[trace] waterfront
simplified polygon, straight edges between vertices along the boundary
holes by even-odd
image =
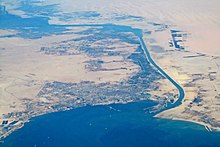
[[[218,108],[220,95],[217,86],[213,89],[206,81],[218,84],[219,71],[218,58],[210,57],[204,54],[194,54],[184,49],[182,34],[176,34],[176,29],[166,24],[153,23],[142,17],[119,13],[104,14],[98,11],[77,11],[66,13],[60,9],[60,5],[41,5],[42,2],[34,2],[27,3],[21,3],[17,9],[0,6],[1,10],[0,17],[1,21],[0,26],[1,32],[0,41],[4,43],[1,48],[1,85],[2,91],[0,107],[0,137],[3,141],[0,145],[4,147],[14,146],[18,147],[31,146],[133,146],[218,146],[219,133],[211,130],[219,129]],[[205,73],[202,68],[195,72],[187,67],[200,66],[196,57],[201,57],[200,61],[213,59],[215,64],[207,67],[209,72]],[[165,36],[170,36],[172,40],[167,39],[165,44],[171,43],[170,47],[155,46],[155,42],[162,44],[161,40],[154,39],[154,33],[164,32],[170,32]],[[23,17],[15,12],[11,13],[12,9],[24,11],[28,17]],[[180,66],[185,60],[187,64],[184,68]],[[215,93],[209,97],[203,92]],[[201,86],[200,82],[194,85],[195,80],[206,84]],[[156,48],[160,48],[161,52],[155,53]],[[203,125],[188,122],[189,120]],[[208,91],[202,87],[209,87]],[[55,18],[60,21],[51,21]],[[172,119],[188,121],[176,121]]]
[[[18,130],[5,139],[4,144],[1,144],[1,147],[22,147],[27,146],[32,147],[36,146],[45,147],[75,146],[79,147],[86,146],[92,146],[99,147],[103,146],[110,147],[124,146],[128,147],[159,146],[183,146],[192,147],[196,146],[203,147],[216,147],[220,146],[219,140],[220,136],[220,133],[214,132],[208,132],[203,126],[189,122],[169,120],[159,119],[155,118],[150,114],[145,113],[144,109],[156,104],[150,101],[140,101],[140,102],[124,104],[117,104],[105,106],[90,106],[79,108],[73,110],[48,114],[34,118],[21,129]]]

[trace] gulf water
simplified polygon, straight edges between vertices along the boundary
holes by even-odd
[[[74,147],[151,147],[155,146],[174,147],[216,147],[220,146],[220,132],[208,132],[203,126],[193,123],[181,121],[168,120],[155,118],[144,110],[146,108],[155,105],[155,103],[148,101],[141,101],[137,102],[124,104],[116,104],[105,106],[88,106],[67,111],[47,114],[38,117],[32,118],[30,122],[26,123],[24,127],[16,131],[6,138],[0,146],[3,147]]]
[[[220,146],[220,132],[209,132],[202,126],[194,123],[154,118],[152,114],[146,113],[145,109],[156,104],[151,101],[139,101],[139,102],[124,104],[116,104],[105,106],[89,106],[78,108],[68,111],[47,114],[33,118],[22,128],[14,132],[5,139],[4,138],[4,143],[0,144],[0,147],[152,147],[156,146],[171,147],[216,147]],[[36,39],[54,34],[58,35],[67,30],[64,26],[50,25],[48,22],[48,18],[42,17],[23,18],[10,14],[0,15],[0,29],[12,29],[20,32],[11,36],[0,36],[3,37],[19,37],[32,39]],[[133,30],[129,27],[111,25],[101,25],[105,28],[110,29],[114,28],[118,31],[122,30],[130,32],[136,31],[138,30]],[[29,10],[36,10],[31,7]],[[136,35],[140,35],[138,32]]]

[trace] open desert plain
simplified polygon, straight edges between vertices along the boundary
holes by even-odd
[[[0,0],[0,147],[74,147],[123,147],[165,146],[192,147],[220,147],[220,38],[220,0],[110,0],[15,0]]]

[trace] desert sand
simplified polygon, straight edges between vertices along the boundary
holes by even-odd
[[[144,39],[152,56],[156,63],[184,88],[186,95],[181,106],[163,112],[155,116],[165,118],[191,121],[207,125],[214,128],[219,129],[220,125],[220,100],[219,96],[220,92],[220,43],[219,39],[220,31],[220,0],[193,0],[183,0],[179,1],[175,0],[157,0],[138,0],[134,1],[114,0],[110,1],[104,0],[77,0],[73,2],[70,0],[63,0],[61,4],[59,0],[49,0],[42,3],[43,5],[60,3],[59,8],[63,13],[70,13],[80,11],[95,11],[101,13],[101,19],[91,20],[80,20],[76,23],[114,23],[118,24],[129,25],[135,28],[140,28],[144,31],[150,31],[150,34],[144,34]],[[138,72],[139,68],[131,62],[125,61],[120,57],[105,57],[100,59],[106,62],[113,60],[122,61],[118,64],[112,63],[107,63],[102,66],[108,69],[126,67],[127,70],[122,69],[96,72],[97,73],[89,72],[85,67],[87,61],[93,60],[93,58],[83,54],[75,55],[74,58],[68,58],[61,56],[43,55],[39,52],[39,48],[43,46],[47,46],[54,42],[78,36],[64,35],[59,36],[50,36],[35,40],[16,38],[0,38],[1,48],[6,48],[1,53],[0,63],[1,71],[1,84],[0,115],[11,112],[24,110],[22,103],[25,98],[34,98],[43,85],[45,81],[79,82],[83,79],[98,82],[117,82],[124,79],[128,79],[132,75]],[[168,45],[172,39],[170,30],[180,30],[187,33],[186,41],[182,43],[185,49],[182,51]],[[114,13],[122,15],[142,16],[143,21],[134,22],[127,20],[123,20],[119,21],[110,19]],[[12,0],[7,2],[12,4],[7,7],[8,12],[14,14],[24,17],[28,17],[27,13],[15,9],[20,3]],[[167,80],[160,80],[160,89],[162,92],[171,91],[176,94],[176,90]],[[62,21],[55,16],[51,16],[49,22],[52,24],[75,24],[76,20]],[[128,52],[133,52],[136,47],[127,46],[127,44],[119,44],[116,49]],[[16,33],[14,30],[0,30],[1,35],[8,35]],[[157,26],[153,26],[152,23],[156,23],[169,26],[166,28],[162,28],[162,32]],[[157,91],[152,91],[153,99],[162,94]],[[197,97],[202,98],[202,102],[194,102]],[[66,64],[60,64],[61,62]]]

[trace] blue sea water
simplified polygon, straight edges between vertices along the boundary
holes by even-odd
[[[203,126],[189,122],[168,120],[155,118],[150,114],[145,113],[144,108],[152,106],[156,104],[151,101],[141,101],[137,102],[124,104],[116,104],[105,106],[90,106],[79,108],[73,110],[48,114],[31,119],[32,122],[26,123],[24,127],[18,130],[5,139],[4,143],[0,145],[2,147],[79,147],[152,147],[156,146],[171,147],[216,147],[220,146],[220,133],[216,132],[208,132]]]
[[[106,106],[88,106],[68,111],[48,114],[37,117],[31,119],[31,122],[26,123],[24,127],[14,132],[4,140],[4,144],[0,144],[0,147],[80,147],[85,147],[89,146],[94,147],[151,147],[156,146],[179,147],[216,147],[220,146],[220,132],[207,132],[204,127],[200,125],[188,122],[169,120],[154,118],[152,114],[145,113],[144,109],[156,105],[151,101],[139,101],[139,102],[124,104],[117,104]],[[31,7],[23,6],[23,10],[29,12],[30,16],[39,13],[45,16],[36,16],[29,18],[22,18],[18,16],[10,14],[5,14],[0,16],[0,29],[13,29],[19,32],[13,36],[2,36],[5,37],[18,37],[35,39],[54,34],[59,34],[67,30],[65,26],[50,25],[46,16],[52,14],[54,5],[51,5],[46,8],[52,10],[41,13],[45,9],[38,9]],[[103,27],[103,29],[118,31],[131,32],[131,31],[138,36],[141,36],[139,29],[132,29],[131,27],[107,24],[105,25],[97,25]],[[94,17],[98,17],[99,13],[90,13]],[[181,102],[181,98],[180,100],[175,106],[179,105]],[[82,27],[87,25],[78,25],[78,27],[82,26]]]

